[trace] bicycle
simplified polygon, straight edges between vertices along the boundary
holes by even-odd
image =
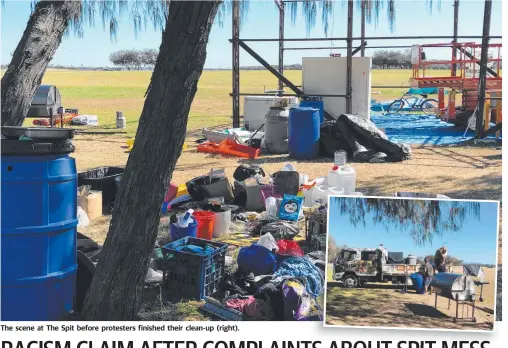
[[[409,110],[403,110],[406,111],[417,111],[422,112],[428,115],[437,115],[439,112],[438,102],[436,99],[428,98],[428,94],[419,94],[423,97],[420,98],[408,92],[405,92],[400,99],[394,101],[388,106],[387,111],[389,113],[397,113],[405,106],[409,107]]]

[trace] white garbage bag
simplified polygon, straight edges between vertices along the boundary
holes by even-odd
[[[163,275],[162,271],[155,271],[151,268],[149,268],[146,276],[145,281],[147,283],[162,282],[163,278]]]
[[[260,245],[266,248],[271,251],[275,250],[275,253],[279,249],[275,239],[272,235],[271,233],[266,233],[259,238],[258,243]]]
[[[78,223],[78,227],[82,227],[84,228],[88,226],[90,222],[88,217],[85,211],[79,206],[78,205],[77,211]]]

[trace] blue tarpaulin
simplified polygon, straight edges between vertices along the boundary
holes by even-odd
[[[433,115],[413,114],[402,113],[398,114],[393,114],[371,113],[371,120],[378,128],[383,129],[385,133],[391,141],[412,144],[439,145],[455,144],[463,142],[472,138],[475,136],[475,132],[469,129],[464,138],[464,128],[457,127],[452,124],[442,121],[437,117]]]

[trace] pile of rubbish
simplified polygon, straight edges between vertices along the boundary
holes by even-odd
[[[173,302],[184,298],[205,301],[203,309],[210,315],[229,320],[322,320],[320,301],[324,291],[326,234],[326,216],[315,229],[309,221],[315,213],[326,214],[328,195],[335,194],[363,195],[356,191],[356,172],[353,167],[345,163],[345,156],[337,156],[342,162],[333,166],[325,176],[311,180],[304,174],[300,174],[292,164],[288,163],[279,171],[268,174],[258,165],[239,165],[234,172],[232,185],[223,168],[212,168],[209,173],[192,179],[183,184],[170,183],[161,212],[169,217],[169,234],[171,242],[155,248],[146,278],[147,283],[159,282],[167,297]],[[240,235],[249,242],[236,243],[234,235]],[[316,239],[311,234],[320,235]]]
[[[44,126],[48,127],[52,125],[55,126],[61,126],[62,121],[64,125],[85,126],[99,126],[97,115],[85,114],[79,114],[79,109],[65,109],[61,114],[52,116],[51,118],[46,118],[36,119],[32,121],[33,125],[40,126]]]
[[[242,128],[227,129],[220,131],[213,131],[203,128],[203,134],[206,138],[197,148],[198,152],[210,153],[252,159],[258,158],[262,154],[289,154],[290,158],[311,160],[319,157],[334,157],[334,153],[341,150],[346,151],[348,158],[356,162],[372,163],[404,161],[411,158],[411,149],[409,145],[393,141],[379,128],[373,122],[357,115],[343,114],[336,119],[325,121],[322,101],[313,101],[313,107],[292,107],[272,106],[265,117],[265,123],[252,132]],[[264,128],[265,132],[260,131]]]

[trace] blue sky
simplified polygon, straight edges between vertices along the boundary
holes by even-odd
[[[360,224],[353,226],[349,219],[349,214],[340,214],[337,201],[332,198],[330,205],[330,213],[329,232],[338,245],[346,245],[350,247],[367,248],[375,248],[382,244],[390,251],[403,251],[405,256],[412,254],[418,256],[433,255],[437,249],[445,243],[449,250],[449,254],[470,263],[496,264],[497,222],[497,204],[493,202],[480,202],[480,218],[467,218],[461,228],[456,232],[445,232],[442,237],[435,236],[431,244],[420,246],[415,244],[409,232],[402,231],[395,227],[391,228],[383,224],[373,224],[371,213],[367,213],[365,219],[366,225]],[[443,200],[442,204],[447,204]]]
[[[73,36],[65,37],[54,57],[52,64],[72,66],[112,66],[108,59],[111,52],[123,49],[159,48],[162,34],[150,28],[140,34],[136,40],[130,16],[126,14],[120,21],[120,32],[116,42],[111,42],[108,31],[104,31],[100,19],[94,28],[85,28],[84,38],[80,39]],[[441,0],[440,12],[435,4],[432,13],[427,12],[427,1],[415,1],[401,0],[396,2],[396,13],[395,32],[390,32],[386,17],[386,9],[381,10],[378,26],[367,25],[366,36],[453,35],[453,9],[451,0]],[[30,2],[22,0],[6,0],[1,10],[1,64],[7,64],[10,60],[10,55],[15,49],[22,35],[30,14]],[[243,22],[240,38],[278,38],[278,13],[272,0],[266,1],[258,1],[250,0],[248,15]],[[231,36],[231,15],[227,12],[223,27],[215,24],[211,32],[205,68],[231,68],[231,45],[228,40]],[[482,35],[483,1],[461,0],[459,23],[459,35]],[[340,37],[346,36],[346,6],[336,4],[329,36]],[[272,64],[276,64],[278,57],[277,42],[263,43],[252,42],[248,44]],[[285,64],[301,63],[301,58],[305,56],[328,56],[330,50],[308,50],[304,51],[285,51]],[[296,38],[307,37],[303,18],[301,15],[294,26],[291,22],[289,14],[286,14],[286,38]],[[501,35],[501,0],[493,2],[491,35]],[[338,41],[333,44],[329,41],[319,42],[287,42],[286,47],[344,46],[344,41]],[[410,45],[414,43],[410,40],[384,40],[368,42],[371,46],[388,45]],[[315,29],[310,32],[310,37],[324,37],[320,15],[318,14]],[[241,65],[260,65],[245,52],[241,52]],[[360,36],[360,15],[355,6],[354,36]],[[449,48],[444,52],[434,52],[436,58],[449,57]],[[438,43],[434,41],[422,41],[419,43]]]

